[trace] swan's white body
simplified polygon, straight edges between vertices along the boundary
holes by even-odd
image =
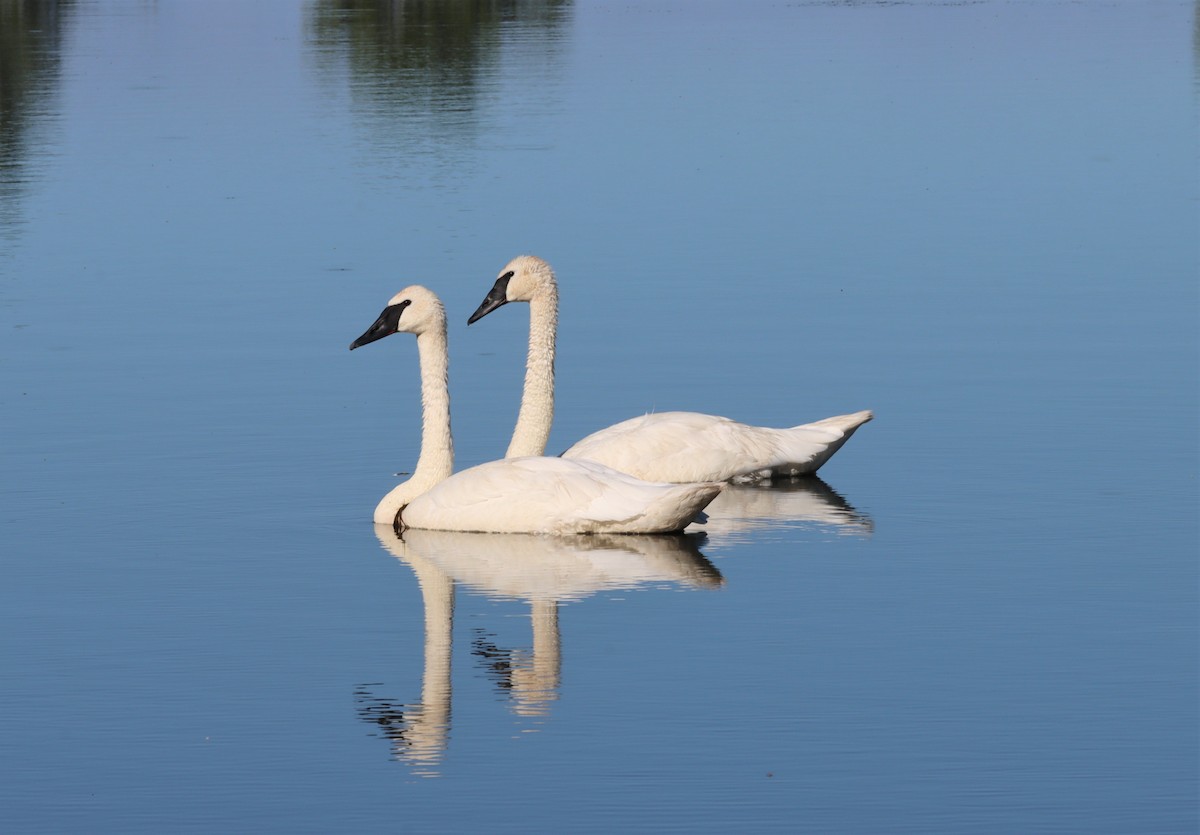
[[[594,461],[642,479],[661,482],[748,481],[815,473],[861,425],[873,418],[868,410],[783,429],[751,426],[722,417],[692,412],[662,412],[635,417],[588,435],[561,454],[564,458]],[[554,359],[556,339],[558,295],[556,277],[547,262],[533,256],[519,256],[504,267],[495,285],[469,323],[511,300],[530,303],[530,336],[524,390],[516,427],[506,457],[543,455],[554,414]]]
[[[865,411],[786,429],[750,426],[723,417],[693,412],[652,413],[626,420],[585,437],[563,453],[563,457],[596,461],[634,476],[672,481],[749,481],[814,473],[850,436],[857,427],[871,418],[871,413]]]
[[[437,296],[421,286],[411,286],[395,296],[373,326],[351,345],[352,349],[396,332],[416,333],[421,367],[423,418],[421,453],[412,477],[388,493],[375,509],[374,522],[422,529],[511,533],[659,533],[680,531],[721,491],[720,483],[686,484],[649,483],[593,462],[534,457],[494,461],[451,475],[454,466],[447,377],[448,361],[445,312]]]
[[[592,461],[542,457],[523,457],[488,462],[455,474],[414,500],[399,513],[403,525],[419,529],[515,533],[575,534],[580,533],[662,533],[682,530],[721,490],[718,484],[670,484],[646,482]]]

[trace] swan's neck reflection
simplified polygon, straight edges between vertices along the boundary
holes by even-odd
[[[561,674],[561,640],[558,622],[558,602],[553,600],[535,600],[530,602],[530,614],[532,634],[532,652],[505,649],[493,643],[485,630],[479,629],[473,643],[473,654],[479,659],[496,683],[498,688],[512,699],[514,713],[524,717],[542,717],[548,715],[550,703],[557,700]]]
[[[558,605],[556,601],[533,601],[531,605],[533,644],[532,656],[527,667],[518,666],[514,669],[512,693],[515,701],[514,710],[522,716],[541,716],[549,713],[549,703],[556,699],[561,675],[561,639],[558,623]]]
[[[418,704],[401,706],[373,697],[364,687],[358,690],[359,712],[364,720],[380,726],[381,734],[392,740],[394,757],[417,767],[416,773],[425,776],[439,776],[435,768],[440,762],[447,743],[451,717],[453,622],[455,593],[453,580],[433,562],[413,553],[401,557],[415,573],[421,593],[424,611],[424,660],[421,696]]]
[[[714,588],[724,582],[719,572],[697,549],[702,536],[579,536],[557,537],[509,534],[497,535],[408,530],[401,540],[389,526],[375,526],[383,548],[410,567],[416,576],[425,608],[424,670],[420,703],[398,706],[359,688],[360,717],[378,726],[393,743],[395,758],[413,766],[416,774],[435,777],[447,746],[451,719],[451,664],[455,585],[461,584],[489,596],[529,600],[533,651],[503,649],[491,642],[487,633],[479,629],[472,649],[510,698],[513,712],[523,718],[546,718],[559,695],[562,665],[559,601],[586,597],[601,590],[630,588],[650,583],[665,583]]]
[[[438,762],[445,747],[450,724],[451,696],[452,640],[454,605],[454,585],[452,579],[435,565],[424,560],[418,559],[410,562],[421,590],[425,613],[424,661],[420,710],[412,722],[408,740],[407,759],[413,762],[432,765]]]

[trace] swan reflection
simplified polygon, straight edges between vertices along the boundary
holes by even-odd
[[[370,684],[356,690],[359,716],[391,741],[396,758],[409,764],[419,776],[434,776],[445,751],[451,727],[451,655],[456,583],[487,597],[529,601],[532,633],[532,650],[507,650],[495,644],[487,631],[476,628],[471,653],[483,663],[490,678],[510,697],[513,713],[523,717],[545,717],[558,696],[562,651],[557,609],[560,601],[578,600],[599,592],[653,585],[711,588],[722,586],[722,574],[698,551],[704,535],[658,536],[616,535],[566,536],[468,533],[410,529],[399,537],[389,525],[374,526],[383,548],[414,570],[425,609],[424,667],[420,700],[412,705],[374,696]]]
[[[752,485],[728,485],[704,510],[708,521],[694,523],[686,530],[706,532],[712,545],[721,545],[745,541],[747,534],[765,529],[810,525],[826,526],[839,534],[869,536],[875,527],[870,516],[854,507],[816,475]]]

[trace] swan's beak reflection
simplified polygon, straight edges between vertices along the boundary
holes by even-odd
[[[375,322],[359,337],[350,344],[349,349],[352,350],[383,338],[397,332],[399,321],[404,308],[408,306],[408,302],[402,302],[385,308]]]
[[[472,324],[479,319],[508,302],[507,295],[507,287],[513,273],[509,272],[499,278],[475,312],[469,317],[468,324]]]

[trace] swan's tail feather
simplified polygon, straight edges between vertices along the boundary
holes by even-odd
[[[842,431],[847,438],[861,425],[873,419],[874,415],[871,410],[864,410],[859,412],[831,417],[793,428],[827,427]]]
[[[869,409],[853,413],[831,417],[782,431],[780,449],[787,463],[773,469],[773,476],[794,476],[816,473],[819,468],[835,454],[860,426],[873,419],[873,414]]]
[[[655,514],[658,518],[655,532],[666,533],[678,532],[686,528],[721,491],[725,485],[720,482],[700,482],[678,485],[660,500]]]

